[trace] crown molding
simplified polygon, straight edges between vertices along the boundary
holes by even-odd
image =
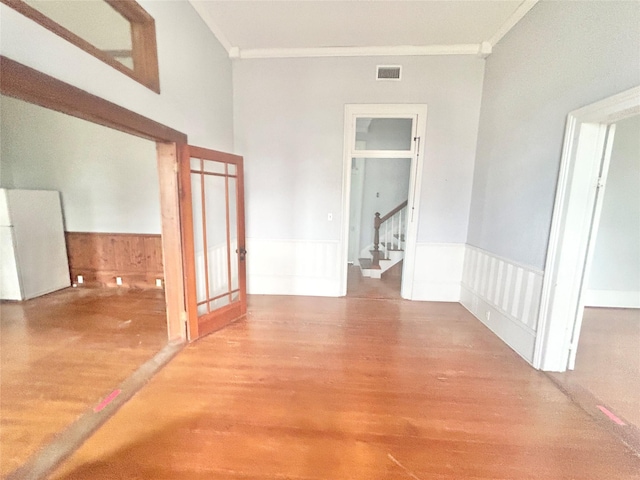
[[[493,47],[534,7],[538,2],[540,0],[524,0],[513,13],[499,28],[487,42]]]
[[[234,50],[235,55],[230,58],[245,59],[288,58],[346,57],[365,56],[419,56],[442,55],[478,55],[482,53],[482,44],[461,44],[459,45],[443,45],[372,47],[336,47],[302,48],[256,49],[240,49]]]

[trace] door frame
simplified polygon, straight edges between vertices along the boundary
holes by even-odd
[[[344,140],[343,163],[341,251],[339,256],[340,288],[340,295],[346,296],[347,289],[349,235],[349,225],[351,186],[351,171],[352,159],[355,153],[362,157],[362,152],[353,150],[356,130],[355,119],[359,117],[390,118],[415,118],[413,136],[407,211],[412,213],[408,217],[402,278],[401,296],[406,299],[413,299],[414,273],[422,179],[423,171],[427,114],[427,104],[346,104],[344,116]],[[389,151],[376,156],[381,158],[397,152]]]
[[[597,192],[605,183],[607,174],[606,151],[609,125],[629,117],[640,114],[640,86],[631,89],[571,112],[568,116],[566,127],[545,267],[533,362],[534,367],[547,371],[565,372],[577,348],[583,310],[583,284],[588,272],[590,243],[594,240],[594,220],[597,228]]]
[[[167,316],[167,333],[169,342],[183,342],[187,340],[186,323],[187,317],[185,305],[185,279],[182,256],[182,241],[181,221],[179,208],[180,202],[178,158],[178,150],[187,144],[187,136],[183,133],[64,82],[6,57],[0,55],[0,70],[2,74],[0,85],[0,93],[21,100],[156,142],[160,195],[161,219],[165,293]]]

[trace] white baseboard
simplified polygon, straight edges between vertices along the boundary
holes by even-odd
[[[640,308],[640,292],[636,291],[623,291],[601,290],[587,290],[585,294],[585,306],[592,307],[626,308]]]
[[[417,243],[416,248],[413,290],[410,300],[427,301],[456,302],[460,301],[460,288],[464,262],[465,244],[433,243]]]
[[[288,295],[315,296],[340,296],[339,255],[339,241],[271,240],[248,238],[247,243],[247,290],[249,294]]]
[[[500,257],[467,244],[462,281],[461,303],[475,316],[528,362],[532,363],[535,343],[538,314],[542,287],[543,273],[538,270]]]

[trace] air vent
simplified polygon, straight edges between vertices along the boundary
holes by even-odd
[[[401,78],[401,72],[402,66],[377,66],[377,80],[392,80],[399,81]]]

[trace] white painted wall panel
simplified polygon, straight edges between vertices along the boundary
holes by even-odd
[[[456,302],[460,301],[460,291],[465,253],[465,244],[433,244],[417,243],[416,248],[416,267],[414,273],[414,285],[411,300]]]
[[[533,359],[533,352],[535,341],[543,275],[541,271],[525,265],[518,264],[475,247],[466,244],[460,300],[465,307],[524,358],[531,363]]]
[[[247,263],[248,293],[253,294],[328,296],[339,296],[339,271],[338,267],[339,249],[338,241],[308,241],[247,238]]]

